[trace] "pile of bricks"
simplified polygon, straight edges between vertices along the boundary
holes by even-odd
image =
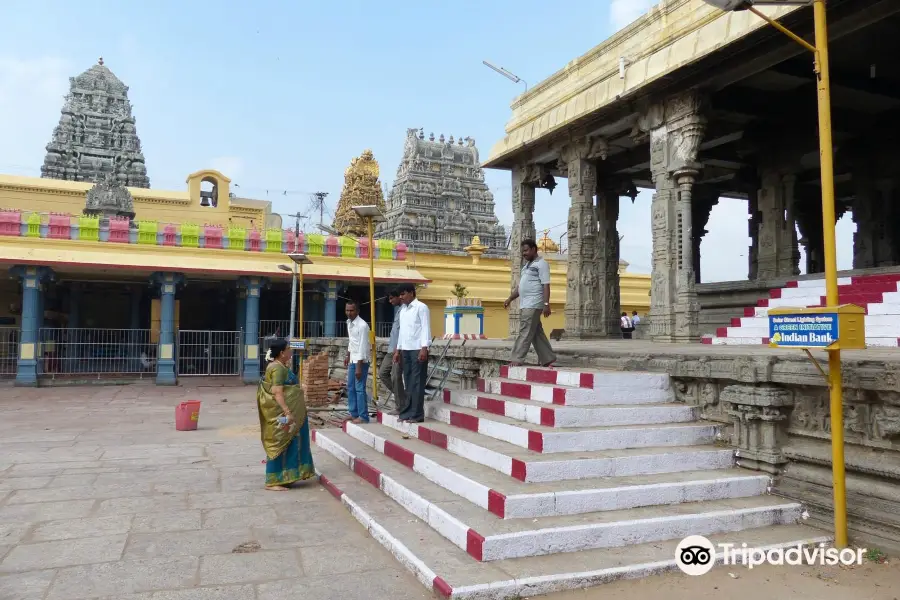
[[[329,357],[326,351],[305,360],[303,366],[303,380],[306,385],[306,392],[305,397],[307,406],[312,407],[324,406],[330,404],[329,393]]]

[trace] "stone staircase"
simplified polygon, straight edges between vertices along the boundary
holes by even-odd
[[[900,273],[845,277],[838,279],[839,303],[844,304],[854,304],[866,309],[865,328],[866,343],[868,347],[900,347]],[[773,308],[817,307],[826,305],[826,288],[822,278],[789,282],[785,287],[769,290],[770,297],[759,301],[757,306],[745,308],[743,317],[731,318],[731,326],[718,328],[715,336],[704,336],[701,341],[706,344],[721,345],[760,345],[769,343],[769,330],[768,311]]]
[[[444,390],[443,401],[426,402],[426,424],[401,424],[396,417],[379,413],[378,423],[364,425],[344,424],[343,430],[322,430],[313,433],[321,481],[367,529],[427,586],[443,597],[491,599],[525,597],[590,586],[617,579],[639,577],[674,569],[676,544],[689,535],[704,535],[713,541],[755,547],[775,547],[828,541],[825,533],[800,524],[804,511],[800,505],[768,494],[769,476],[733,467],[733,450],[716,444],[717,426],[699,421],[696,408],[674,402],[668,376],[648,373],[586,372],[503,367],[500,378],[479,381],[478,390]]]

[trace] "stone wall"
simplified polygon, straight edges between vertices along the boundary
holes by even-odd
[[[735,449],[738,465],[773,475],[775,493],[803,502],[811,514],[811,521],[826,530],[832,530],[832,505],[829,396],[824,378],[802,354],[749,348],[744,355],[722,351],[714,352],[708,347],[653,345],[651,355],[645,342],[634,342],[634,350],[629,350],[627,341],[601,347],[597,344],[556,344],[560,365],[631,371],[667,372],[674,378],[676,400],[701,407],[703,417],[722,424]],[[900,353],[894,358],[888,353],[857,353],[844,361],[844,406],[849,524],[853,541],[859,545],[900,553]],[[448,353],[455,373],[447,379],[450,387],[474,388],[479,377],[495,377],[508,357],[508,348],[499,344],[477,344],[453,345]],[[326,348],[333,355],[332,365],[339,365],[345,340],[310,340],[314,351]]]

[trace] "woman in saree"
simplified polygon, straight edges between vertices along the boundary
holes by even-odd
[[[310,434],[303,390],[296,376],[290,369],[292,351],[285,340],[280,339],[272,342],[266,356],[268,364],[258,388],[257,397],[262,443],[267,456],[265,489],[273,491],[284,491],[295,482],[312,478],[315,474],[311,449]]]

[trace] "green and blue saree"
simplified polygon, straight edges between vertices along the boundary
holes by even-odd
[[[308,418],[303,391],[295,374],[283,364],[277,361],[269,363],[259,385],[257,395],[262,444],[267,455],[265,486],[284,486],[314,477],[315,473],[312,454]],[[285,403],[296,420],[288,428],[278,422],[278,418],[283,416],[283,412],[275,398],[272,389],[278,386],[283,386]]]

